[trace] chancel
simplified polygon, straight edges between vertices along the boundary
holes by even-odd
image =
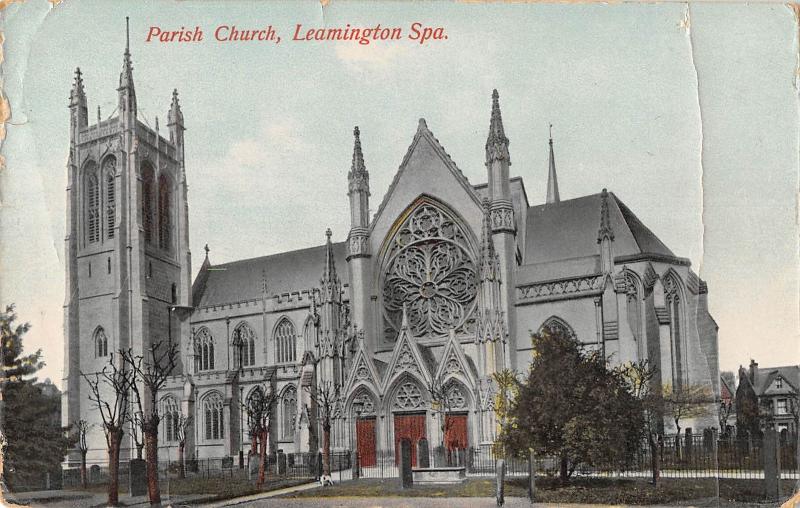
[[[100,371],[113,352],[126,347],[140,353],[164,336],[180,341],[180,363],[160,397],[162,421],[160,460],[177,459],[177,434],[171,426],[179,414],[192,417],[186,440],[186,458],[235,457],[251,447],[243,405],[266,383],[279,398],[275,415],[271,420],[269,450],[290,453],[317,451],[321,445],[320,421],[309,391],[324,382],[336,387],[340,394],[333,411],[332,449],[361,451],[360,467],[370,467],[379,452],[393,452],[403,438],[411,441],[414,466],[420,450],[441,443],[449,450],[491,446],[497,434],[494,373],[507,369],[525,372],[532,355],[530,335],[549,327],[602,352],[613,366],[646,359],[658,367],[657,383],[677,387],[703,384],[718,393],[717,327],[708,310],[706,283],[692,271],[689,260],[673,253],[611,190],[562,201],[551,134],[546,188],[528,195],[522,177],[510,175],[511,153],[496,89],[491,95],[485,151],[486,183],[470,183],[422,118],[405,156],[372,216],[369,212],[373,189],[358,127],[353,130],[352,160],[341,162],[341,196],[350,198],[350,230],[333,232],[323,224],[296,233],[321,240],[316,247],[215,265],[208,246],[195,279],[191,282],[187,185],[193,171],[184,164],[184,117],[177,91],[173,93],[164,132],[139,120],[131,56],[126,46],[119,83],[117,115],[90,126],[82,73],[77,69],[70,97],[70,135],[67,198],[65,333],[65,381],[63,422],[89,421],[89,462],[107,461],[105,438],[79,373]],[[447,403],[432,400],[430,386],[442,385]],[[715,416],[683,426],[715,427]],[[134,443],[125,438],[123,460],[135,452]]]

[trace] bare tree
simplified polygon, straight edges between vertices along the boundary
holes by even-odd
[[[141,415],[133,406],[131,410],[130,426],[130,430],[136,449],[136,458],[140,461],[142,458],[142,453],[144,446],[143,436],[141,431],[142,427]],[[136,402],[130,401],[132,407]]]
[[[100,414],[107,443],[109,461],[108,506],[118,506],[119,474],[119,462],[120,446],[124,432],[124,425],[129,421],[130,415],[127,397],[134,380],[133,372],[124,368],[124,364],[119,368],[115,362],[115,357],[113,353],[109,356],[108,364],[99,372],[87,374],[81,372],[81,376],[85,379],[89,387],[89,399],[97,408]]]
[[[185,467],[185,448],[187,436],[187,431],[191,423],[192,417],[179,412],[175,417],[177,420],[175,424],[176,436],[178,443],[180,478],[186,478]]]
[[[735,407],[733,399],[729,400],[721,400],[719,407],[719,419],[720,431],[723,436],[726,437],[728,436],[728,423],[730,420],[731,416],[735,414]]]
[[[449,391],[451,387],[450,383],[445,383],[442,377],[435,377],[426,383],[426,387],[429,392],[431,400],[431,408],[438,416],[440,421],[439,424],[441,435],[440,448],[443,458],[447,457],[446,441],[446,436],[452,426],[452,422],[446,417],[452,410],[452,405],[449,396]]]
[[[177,344],[164,345],[159,341],[152,344],[148,351],[149,357],[146,361],[144,355],[135,355],[131,349],[120,351],[124,364],[133,372],[133,380],[131,388],[138,409],[137,415],[140,420],[141,429],[144,436],[149,500],[151,505],[159,506],[161,502],[158,478],[158,429],[160,421],[160,416],[158,408],[158,392],[163,388],[176,366],[179,352]]]
[[[330,459],[331,437],[331,433],[333,413],[341,399],[340,387],[336,384],[330,381],[323,381],[314,386],[306,386],[305,388],[317,409],[317,414],[322,426],[323,436],[323,475],[330,475],[331,471]]]
[[[252,449],[259,448],[259,470],[256,487],[260,489],[263,485],[265,481],[267,458],[268,451],[267,446],[269,437],[270,423],[275,407],[277,399],[277,395],[269,384],[265,384],[256,388],[251,394],[243,405],[244,409],[247,414],[249,431],[252,439]]]
[[[663,385],[663,400],[665,413],[669,415],[673,420],[676,428],[676,451],[679,459],[681,458],[680,435],[681,428],[680,425],[681,420],[700,417],[708,415],[708,405],[714,402],[714,398],[710,390],[706,385],[692,384],[684,386],[679,389],[675,389],[669,384]]]
[[[657,368],[653,366],[645,359],[622,366],[621,371],[628,383],[631,394],[643,404],[645,429],[651,456],[652,485],[657,486],[660,475],[660,467],[657,437],[660,430],[661,416],[659,409],[661,405],[660,393],[655,388],[654,382],[657,372]]]
[[[87,488],[88,484],[87,477],[86,458],[88,450],[87,435],[90,425],[86,420],[80,419],[74,423],[77,436],[77,447],[81,455],[80,475],[82,488]]]

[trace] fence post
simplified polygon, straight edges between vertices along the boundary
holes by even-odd
[[[529,475],[528,490],[528,497],[530,502],[533,503],[535,502],[535,458],[534,451],[530,449],[528,460],[528,471]]]
[[[762,450],[764,461],[764,479],[765,499],[770,500],[779,500],[780,494],[779,473],[780,469],[778,449],[778,442],[775,430],[769,427],[764,433],[762,445]]]

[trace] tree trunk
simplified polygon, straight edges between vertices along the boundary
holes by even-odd
[[[568,460],[566,456],[562,456],[560,460],[560,480],[562,484],[566,484],[568,480],[569,475],[568,470]]]
[[[145,447],[147,466],[147,476],[149,500],[151,506],[160,506],[161,502],[158,478],[158,421],[154,422],[148,422],[143,430],[145,443]]]
[[[331,427],[330,422],[327,417],[323,427],[323,475],[330,476],[331,472],[330,457],[330,435]]]
[[[81,461],[80,472],[81,484],[82,488],[86,489],[88,485],[86,461],[87,450],[81,450]]]
[[[116,427],[110,427],[107,429],[109,440],[109,448],[108,452],[109,460],[108,504],[110,506],[118,506],[119,502],[118,496],[119,482],[119,463],[120,445],[122,440],[123,434],[122,428]]]
[[[678,419],[675,419],[676,431],[675,443],[676,459],[680,460],[682,459],[681,440],[680,428]]]
[[[656,441],[652,432],[648,432],[648,441],[650,449],[651,455],[651,463],[652,481],[654,488],[658,483],[658,479],[660,475],[659,467],[659,463],[658,450]]]
[[[185,469],[185,441],[180,441],[178,450],[179,456],[179,470],[180,478],[184,479],[186,478]]]
[[[261,429],[259,433],[260,456],[259,461],[259,472],[256,487],[259,489],[263,487],[265,480],[267,457],[267,441],[268,429]]]

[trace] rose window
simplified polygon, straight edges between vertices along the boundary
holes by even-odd
[[[467,332],[473,329],[473,316],[477,287],[476,283],[477,271],[465,233],[459,225],[447,214],[431,204],[424,204],[417,208],[403,223],[390,243],[383,286],[383,304],[386,338],[391,341],[395,340],[401,325],[403,304],[406,304],[410,331],[415,336],[446,336],[451,328],[459,332]]]

